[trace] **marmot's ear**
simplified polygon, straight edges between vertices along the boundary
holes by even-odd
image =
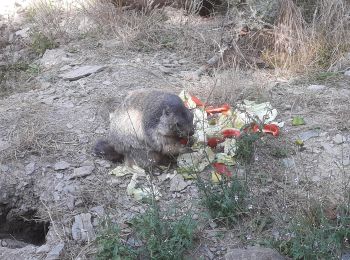
[[[170,114],[170,108],[167,104],[163,111],[163,114],[167,116],[171,115]]]

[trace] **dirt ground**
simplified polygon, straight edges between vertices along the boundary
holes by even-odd
[[[39,68],[35,73],[19,72],[4,80],[0,101],[0,247],[0,259],[55,259],[55,251],[59,250],[60,259],[92,259],[96,250],[92,240],[75,239],[71,228],[79,214],[90,213],[93,229],[96,233],[99,218],[107,213],[123,227],[134,215],[145,211],[145,206],[126,195],[127,178],[115,178],[107,173],[117,165],[93,156],[92,149],[95,140],[107,133],[108,125],[106,104],[112,99],[115,104],[121,102],[129,90],[141,88],[156,88],[178,93],[184,89],[205,100],[212,91],[210,101],[215,104],[229,102],[233,106],[244,99],[270,102],[279,111],[278,120],[285,123],[278,138],[266,137],[256,147],[255,159],[247,176],[251,194],[255,198],[250,216],[231,230],[219,227],[203,216],[204,209],[198,205],[198,190],[194,183],[188,181],[186,188],[178,192],[170,192],[170,180],[164,177],[167,173],[156,173],[155,184],[163,194],[159,202],[163,207],[175,205],[182,211],[193,210],[201,223],[196,246],[188,256],[197,259],[222,259],[229,250],[256,243],[259,239],[268,235],[277,236],[291,214],[310,199],[323,200],[332,205],[344,200],[344,193],[349,183],[350,163],[350,77],[342,73],[330,79],[300,80],[278,78],[271,70],[219,70],[195,80],[187,78],[188,74],[200,67],[200,63],[168,49],[148,52],[125,50],[119,41],[85,38],[67,42],[37,58],[34,62]],[[72,69],[87,65],[103,66],[102,70],[77,80],[68,81],[61,75]],[[272,215],[273,224],[259,231],[254,220]],[[26,55],[27,47],[15,48],[14,42],[9,49],[1,49],[3,57],[10,48],[12,55]],[[291,126],[292,116],[302,116],[307,124],[301,126]],[[306,136],[303,149],[299,149],[293,142],[301,135]],[[275,155],[282,149],[288,152],[283,159]],[[23,24],[16,29],[26,28]],[[30,219],[29,224],[22,219]]]

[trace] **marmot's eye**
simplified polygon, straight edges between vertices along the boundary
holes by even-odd
[[[166,107],[165,110],[165,115],[168,116],[170,115],[170,111],[169,107]]]

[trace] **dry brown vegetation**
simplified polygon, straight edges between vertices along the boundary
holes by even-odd
[[[279,15],[274,29],[275,37],[275,42],[273,50],[264,54],[264,57],[272,63],[277,68],[287,69],[293,72],[314,72],[318,70],[328,70],[335,66],[337,62],[349,49],[350,25],[349,12],[349,3],[343,0],[329,1],[317,1],[313,8],[313,12],[306,15],[312,15],[311,21],[307,22],[310,18],[302,14],[302,10],[292,1],[288,0],[281,1]]]
[[[37,29],[36,33],[40,32],[53,42],[76,36],[80,32],[75,29],[77,25],[82,35],[89,34],[108,38],[112,37],[122,42],[125,48],[149,50],[165,48],[176,50],[203,62],[226,45],[232,46],[224,59],[229,66],[242,64],[261,67],[271,67],[283,72],[296,73],[312,72],[334,69],[339,65],[338,61],[349,49],[350,26],[349,15],[349,3],[343,0],[329,1],[324,0],[307,3],[302,1],[282,0],[278,1],[278,14],[273,24],[267,26],[255,15],[244,20],[237,3],[226,4],[228,9],[226,15],[214,18],[217,22],[216,28],[208,28],[205,22],[194,13],[186,14],[180,17],[174,17],[170,11],[165,12],[163,8],[153,7],[166,5],[165,1],[141,3],[118,1],[114,3],[108,1],[92,0],[56,5],[44,0],[34,2],[31,16]],[[146,5],[147,12],[138,12],[137,8],[123,9],[117,6],[140,5]],[[242,33],[246,27],[248,32]]]

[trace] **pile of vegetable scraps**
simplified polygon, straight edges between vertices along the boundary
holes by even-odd
[[[262,103],[258,104],[253,101],[244,100],[242,103],[236,106],[235,110],[228,104],[224,104],[220,106],[216,107],[205,104],[200,99],[184,90],[179,95],[186,107],[190,109],[194,115],[194,124],[196,130],[194,136],[194,144],[192,147],[193,152],[180,155],[177,160],[178,169],[185,179],[196,178],[194,173],[198,173],[211,165],[214,170],[211,177],[214,183],[219,182],[223,175],[228,177],[232,176],[231,168],[235,166],[236,142],[243,134],[262,132],[262,134],[270,134],[276,137],[279,135],[280,127],[283,127],[283,123],[274,122],[277,115],[277,110],[273,108],[269,102]]]

